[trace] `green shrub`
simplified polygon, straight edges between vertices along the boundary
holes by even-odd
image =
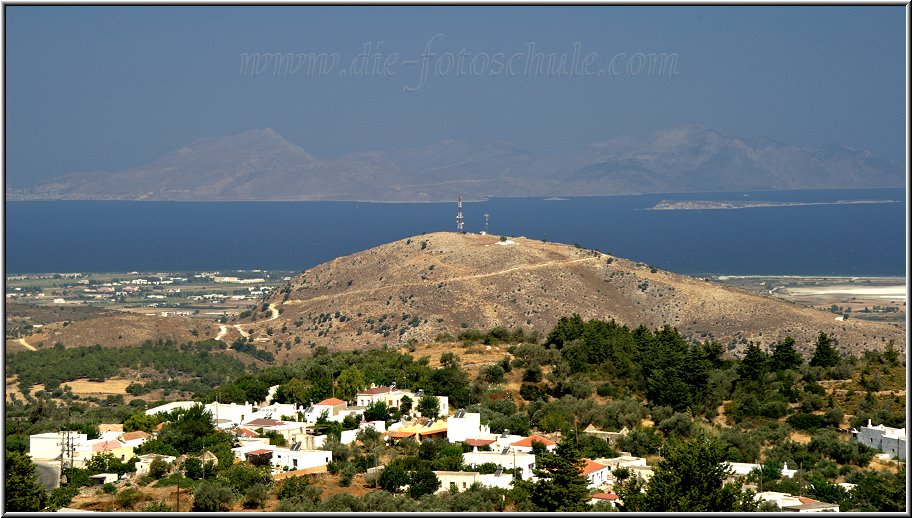
[[[217,480],[207,480],[200,483],[196,488],[194,492],[193,510],[205,512],[223,512],[229,510],[237,497],[236,493],[227,485]]]

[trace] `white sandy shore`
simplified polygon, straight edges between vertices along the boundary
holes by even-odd
[[[906,298],[906,285],[886,286],[837,286],[820,287],[822,288],[810,287],[785,288],[790,294],[797,295],[817,295],[840,294],[847,294],[857,296],[875,296],[885,298]]]

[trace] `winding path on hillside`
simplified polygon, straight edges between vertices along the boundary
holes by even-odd
[[[38,350],[29,344],[28,344],[25,338],[18,338],[18,343],[25,347],[27,349],[33,351]]]
[[[243,328],[238,324],[236,324],[232,326],[239,331],[238,332],[243,336],[241,337],[248,338],[250,334],[243,330]]]
[[[228,331],[227,326],[223,325],[220,325],[219,328],[220,328],[219,332],[215,338],[215,340],[222,340],[222,339]]]
[[[268,307],[272,314],[271,318],[268,319],[268,321],[277,320],[280,314],[274,303],[270,303]]]
[[[483,273],[460,276],[440,280],[434,282],[443,282],[447,283],[498,276],[518,271],[522,271],[562,265],[566,265],[590,261],[600,260],[605,255],[601,254],[599,256],[553,261],[535,264],[518,266],[494,272]],[[427,285],[428,281],[422,282],[414,282],[395,284],[389,284],[372,288],[368,288],[357,290],[351,290],[333,294],[319,296],[307,299],[298,299],[285,301],[282,305],[303,304],[330,299],[341,296],[355,295],[373,292],[395,288],[410,287]],[[274,307],[271,303],[269,307]]]

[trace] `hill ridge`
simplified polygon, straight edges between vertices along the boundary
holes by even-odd
[[[411,340],[426,343],[445,333],[455,335],[465,328],[488,329],[498,325],[546,334],[560,317],[578,313],[585,318],[611,319],[634,328],[641,324],[654,329],[668,323],[693,340],[714,339],[723,343],[734,355],[750,341],[766,344],[793,335],[803,353],[807,355],[819,330],[834,336],[844,350],[860,351],[884,346],[891,339],[904,351],[904,330],[894,325],[855,320],[835,321],[832,314],[770,297],[651,267],[646,264],[587,249],[519,237],[511,238],[512,244],[499,244],[498,236],[439,232],[405,238],[336,259],[301,272],[249,314],[235,320],[267,344],[279,359],[300,357],[319,344],[338,350],[401,345]],[[270,308],[278,308],[278,318]]]

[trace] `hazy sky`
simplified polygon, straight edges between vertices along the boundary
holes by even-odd
[[[7,181],[15,187],[69,172],[120,169],[144,163],[201,137],[235,134],[248,129],[270,127],[315,156],[335,156],[355,151],[423,146],[446,138],[475,142],[505,140],[534,153],[564,151],[623,135],[645,136],[657,130],[683,124],[698,124],[737,136],[763,136],[798,145],[846,144],[902,163],[905,149],[905,24],[903,7],[268,7],[60,7],[6,6]],[[536,68],[536,53],[567,55],[565,71]],[[308,53],[327,53],[326,74],[308,67]],[[290,54],[297,60],[276,74],[276,61],[265,54]],[[358,59],[368,45],[373,58],[381,41],[379,67]],[[665,68],[657,61],[650,74],[648,57],[665,53]],[[243,54],[253,57],[242,72]]]

